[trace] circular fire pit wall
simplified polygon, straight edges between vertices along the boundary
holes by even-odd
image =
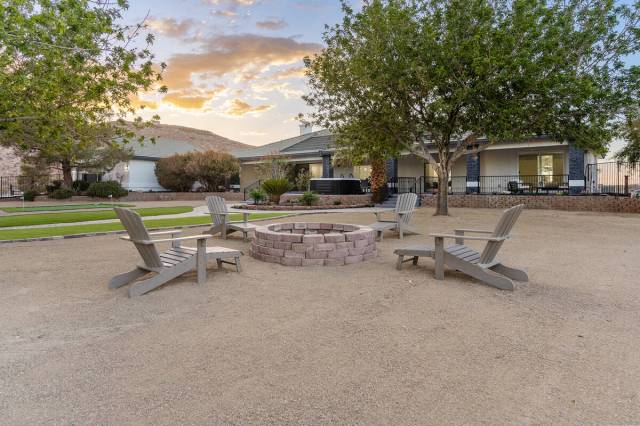
[[[282,223],[256,228],[251,246],[251,255],[255,258],[263,261],[290,266],[325,265],[330,266],[356,263],[373,258],[377,255],[375,240],[375,232],[372,228],[365,226],[346,224],[314,223]]]

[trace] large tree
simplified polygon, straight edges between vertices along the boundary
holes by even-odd
[[[167,90],[159,84],[163,63],[154,68],[150,47],[153,41],[152,34],[144,35],[145,22],[129,25],[123,24],[123,14],[128,6],[126,0],[7,0],[0,3],[0,143],[16,147],[28,156],[36,156],[60,167],[66,184],[71,185],[71,172],[74,167],[90,168],[110,167],[128,154],[127,144],[134,139],[141,140],[134,135],[135,127],[150,124],[135,116],[138,91]],[[123,119],[133,117],[134,127]]]
[[[395,154],[409,152],[425,159],[437,173],[439,186],[437,214],[448,214],[447,189],[453,163],[463,155],[476,152],[492,143],[508,140],[519,140],[542,134],[603,154],[610,140],[618,133],[620,116],[631,101],[629,89],[636,73],[622,62],[625,56],[638,51],[638,7],[618,4],[611,0],[366,0],[361,11],[355,12],[343,1],[344,16],[341,23],[327,29],[323,37],[327,47],[319,54],[306,60],[310,89],[307,101],[315,110],[314,119],[335,132],[339,145]],[[361,128],[362,137],[352,137],[353,128]],[[376,133],[386,137],[371,138]],[[479,144],[480,138],[489,142]]]

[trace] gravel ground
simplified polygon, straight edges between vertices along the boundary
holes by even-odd
[[[206,286],[196,286],[193,273],[143,297],[127,299],[126,288],[107,290],[106,283],[111,276],[130,269],[139,259],[133,247],[114,236],[0,246],[0,424],[465,424],[474,423],[497,424],[640,424],[640,216],[525,210],[499,257],[507,264],[527,269],[532,280],[509,293],[493,289],[449,270],[444,281],[435,281],[430,259],[396,272],[393,248],[428,240],[426,236],[411,236],[402,241],[389,235],[379,247],[379,259],[349,266],[292,268],[263,263],[244,256],[244,272],[211,270]],[[449,231],[457,226],[485,228],[495,225],[499,210],[453,209],[451,218],[433,217],[431,209],[419,209],[413,220],[425,233]],[[335,213],[330,221],[367,224],[373,214]],[[249,251],[239,237],[224,241],[224,245]],[[328,215],[302,217],[306,221],[327,221]]]

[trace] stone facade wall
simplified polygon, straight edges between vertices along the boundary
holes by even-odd
[[[371,203],[371,194],[349,195],[324,195],[318,194],[318,205],[323,206],[328,206],[333,205],[338,200],[340,200],[342,205],[363,205]],[[283,194],[280,199],[280,205],[285,205],[294,202],[298,202],[301,194]]]
[[[206,197],[215,195],[223,197],[226,201],[239,201],[243,200],[243,193],[239,192],[226,192],[222,193],[200,192],[130,192],[127,196],[120,199],[120,201],[181,201],[204,200]]]
[[[478,208],[498,208],[505,209],[520,204],[525,204],[526,208],[533,209],[544,209],[574,211],[609,212],[616,213],[640,213],[640,199],[627,197],[601,196],[560,196],[556,195],[542,196],[512,195],[449,195],[449,207]],[[436,207],[436,196],[423,195],[422,200],[422,206]]]
[[[14,153],[13,149],[2,147],[0,147],[0,176],[17,176],[21,175],[21,158]]]

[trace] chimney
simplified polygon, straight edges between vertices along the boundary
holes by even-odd
[[[302,123],[299,125],[300,129],[300,135],[305,135],[310,133],[313,131],[312,128],[312,124],[310,123]]]

